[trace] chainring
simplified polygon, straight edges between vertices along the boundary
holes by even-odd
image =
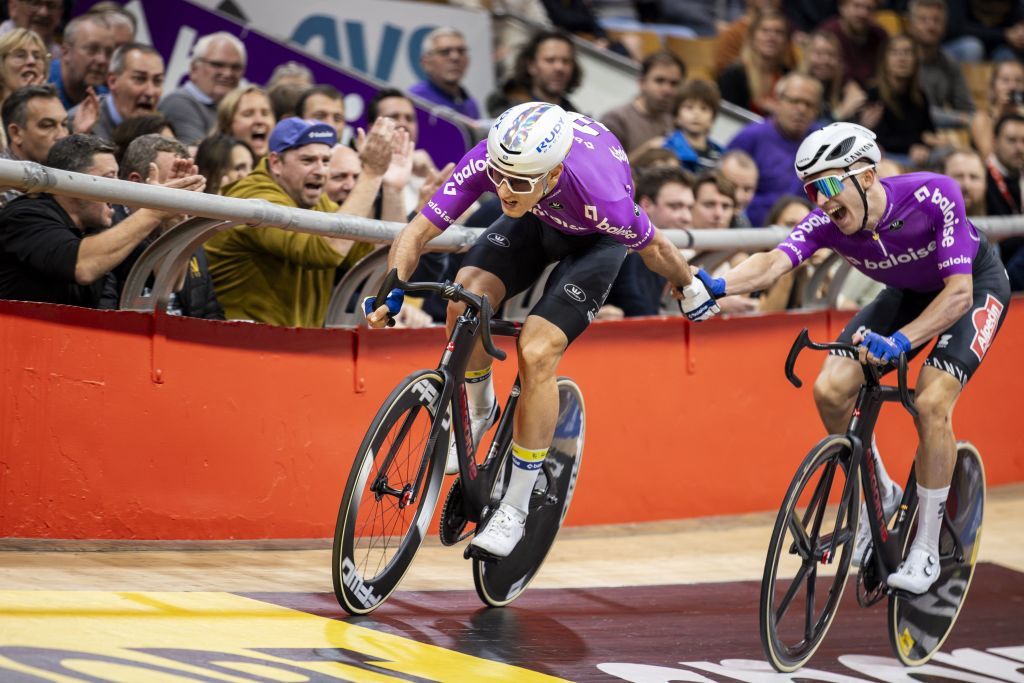
[[[857,575],[856,594],[858,602],[861,607],[871,607],[886,595],[886,585],[877,574],[877,568],[874,559],[874,548],[869,548],[865,555]]]
[[[469,537],[473,532],[465,532],[468,522],[463,511],[463,494],[461,482],[461,477],[456,477],[451,486],[445,499],[442,509],[439,528],[439,535],[441,543],[446,546],[451,546]]]

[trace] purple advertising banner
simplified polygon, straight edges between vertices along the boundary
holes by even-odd
[[[151,43],[163,55],[168,67],[168,75],[179,72],[182,65],[173,62],[186,56],[197,38],[218,31],[225,31],[237,36],[246,46],[248,57],[245,79],[256,84],[266,84],[276,66],[291,61],[301,63],[312,71],[316,83],[333,85],[345,95],[346,117],[351,128],[366,127],[366,103],[381,89],[389,86],[342,71],[301,50],[278,41],[240,24],[229,16],[200,7],[184,0],[142,0],[131,5],[141,4]],[[418,133],[416,146],[427,151],[439,168],[450,161],[458,161],[472,144],[470,126],[451,113],[450,120],[431,110],[431,104],[417,102]],[[92,0],[77,3],[78,14],[96,2]],[[169,81],[165,93],[174,89]],[[140,28],[140,37],[145,30]]]

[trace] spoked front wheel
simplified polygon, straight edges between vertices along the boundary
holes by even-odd
[[[585,429],[585,413],[582,392],[573,380],[563,377],[558,379],[559,411],[552,443],[547,455],[544,466],[550,474],[540,471],[531,497],[524,537],[508,557],[495,561],[473,560],[474,582],[478,595],[485,604],[494,607],[506,606],[523,592],[536,575],[556,537],[570,505],[582,460]],[[513,466],[509,446],[496,466],[501,468],[502,475],[497,478],[491,499],[499,499],[506,489]]]
[[[890,642],[897,656],[904,665],[916,666],[926,663],[940,648],[952,629],[966,598],[972,579],[980,544],[986,491],[984,467],[977,449],[967,441],[957,443],[957,458],[945,510],[946,517],[939,535],[940,576],[929,590],[915,598],[903,593],[890,595],[888,619]],[[904,539],[903,558],[908,551],[916,530],[913,524]]]
[[[761,587],[760,612],[760,630],[763,649],[771,665],[780,672],[790,672],[804,665],[816,651],[832,622],[844,590],[851,560],[859,510],[859,480],[848,478],[852,449],[849,439],[842,436],[830,436],[818,444],[806,457],[793,479],[778,515],[769,546]]]
[[[426,534],[439,495],[448,443],[448,428],[440,429],[432,449],[427,441],[438,414],[443,379],[437,372],[424,370],[409,376],[400,383],[382,405],[358,449],[340,507],[333,545],[332,567],[334,590],[340,605],[352,615],[367,614],[383,603],[399,584]]]

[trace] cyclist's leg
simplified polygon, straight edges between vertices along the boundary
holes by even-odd
[[[522,330],[518,346],[519,369],[522,391],[514,423],[513,436],[514,442],[529,450],[546,449],[551,442],[558,414],[557,368],[569,342],[565,332],[555,324],[537,315],[529,315]]]
[[[814,386],[814,396],[819,415],[828,433],[839,434],[845,432],[859,388],[864,378],[860,363],[840,355],[830,355],[826,359]],[[879,454],[875,437],[873,434],[869,446],[874,458],[880,487],[884,492],[893,492],[894,483],[890,479]]]
[[[844,433],[849,422],[857,393],[864,380],[864,373],[856,355],[846,352],[834,351],[827,357],[814,387],[814,396],[819,413],[828,433]],[[898,290],[886,288],[850,321],[839,336],[838,341],[851,343],[855,333],[869,329],[888,335],[914,318],[921,309],[923,302]],[[902,496],[902,488],[891,480],[882,461],[873,434],[871,444],[864,444],[870,451],[874,473],[881,499],[882,511],[886,520],[891,518]],[[862,564],[871,545],[870,517],[866,505],[862,502],[860,512],[852,562],[856,567]],[[869,497],[869,492],[865,491],[865,498]]]
[[[854,402],[864,376],[857,356],[843,351],[833,351],[827,356],[814,387],[814,398],[820,417],[829,433],[844,433],[850,419]],[[883,334],[889,334],[899,328],[900,323],[908,321],[903,292],[887,287],[877,297],[854,316],[837,338],[838,342],[851,343],[855,333],[870,329]]]
[[[485,230],[467,254],[455,280],[476,294],[486,294],[495,310],[506,297],[517,294],[533,284],[551,260],[542,247],[542,224],[533,214],[517,218],[501,217]],[[489,371],[492,359],[478,342],[467,367],[467,393],[471,416],[479,420],[486,426],[486,420],[492,413],[495,400]],[[447,325],[449,334],[455,322],[464,310],[465,304],[450,303],[447,312]]]
[[[955,323],[942,333],[927,359],[918,380],[915,399],[918,415],[915,423],[920,438],[915,463],[918,478],[918,529],[906,560],[897,572],[889,576],[888,585],[921,594],[938,578],[939,540],[945,504],[955,464],[956,445],[952,427],[952,412],[963,387],[980,365],[1005,319],[1010,292],[1005,272],[996,259],[975,273],[972,307]]]
[[[956,455],[956,446],[952,428],[952,410],[963,387],[956,375],[926,365],[921,371],[915,391],[915,404],[918,414],[914,422],[920,439],[915,457],[918,503],[917,530],[905,560],[896,571],[889,576],[887,582],[890,587],[917,593],[924,593],[939,577],[939,537]]]
[[[531,494],[553,436],[558,412],[557,366],[566,348],[588,325],[602,305],[626,253],[626,248],[606,236],[572,237],[550,230],[544,241],[549,252],[564,258],[549,280],[547,289],[528,317],[518,340],[519,368],[522,388],[513,428],[511,477],[500,506],[486,526],[474,539],[473,545],[499,557],[507,556],[522,537]]]
[[[849,422],[853,406],[859,387],[863,382],[864,376],[858,361],[839,355],[828,355],[815,382],[813,391],[816,406],[822,421],[828,433],[835,434],[843,434]]]
[[[522,391],[513,431],[513,479],[503,500],[525,510],[537,475],[553,436],[558,410],[557,367],[566,347],[585,330],[600,308],[625,257],[625,248],[607,237],[575,238],[553,232],[548,241],[558,243],[550,248],[554,251],[570,249],[550,278],[545,293],[531,312],[520,336],[518,346]]]
[[[952,427],[952,416],[954,405],[962,390],[961,382],[953,375],[930,366],[924,366],[921,371],[915,391],[915,403],[918,413],[915,423],[919,437],[919,444],[915,460],[918,483],[922,486],[935,489],[950,486],[956,450],[956,445]]]

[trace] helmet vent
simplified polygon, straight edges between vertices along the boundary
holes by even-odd
[[[509,125],[501,142],[501,147],[510,153],[519,153],[523,151],[524,145],[531,131],[532,127],[552,105],[546,104],[523,110]]]
[[[843,157],[848,154],[855,144],[855,137],[848,137],[831,150],[826,157],[826,160],[831,161]]]

